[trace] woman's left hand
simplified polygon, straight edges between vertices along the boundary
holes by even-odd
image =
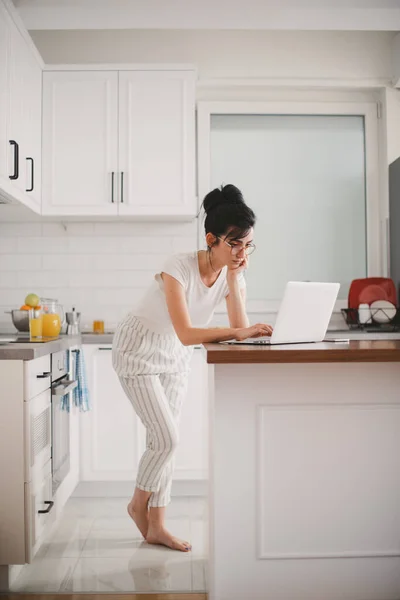
[[[249,264],[249,258],[246,254],[243,259],[240,259],[240,262],[235,262],[231,261],[228,265],[227,277],[232,278],[238,277],[238,276],[248,268]]]

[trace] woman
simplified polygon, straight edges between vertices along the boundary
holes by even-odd
[[[164,528],[165,508],[169,504],[173,469],[173,455],[178,442],[178,427],[181,405],[186,393],[192,345],[203,343],[270,335],[273,329],[262,322],[250,327],[245,308],[245,282],[243,274],[248,265],[248,256],[255,248],[253,241],[254,213],[245,203],[239,189],[230,184],[209,193],[204,199],[203,207],[206,214],[205,227],[207,250],[173,256],[167,261],[138,308],[124,318],[117,328],[113,345],[113,366],[129,399],[147,431],[146,449],[140,461],[134,494],[127,511],[148,543],[161,544],[180,551],[190,551],[190,543],[175,538]],[[225,297],[230,324],[229,328],[207,328],[216,307]]]

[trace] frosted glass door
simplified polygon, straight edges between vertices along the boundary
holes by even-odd
[[[258,217],[254,240],[258,249],[251,257],[251,267],[247,274],[248,294],[249,300],[280,300],[287,280],[337,281],[341,283],[340,298],[346,298],[351,280],[367,275],[364,118],[359,116],[222,115],[212,115],[211,120],[211,187],[232,183],[239,187]]]

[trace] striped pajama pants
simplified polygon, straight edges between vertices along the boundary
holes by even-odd
[[[188,381],[189,365],[192,349],[182,345],[175,334],[158,334],[146,328],[138,318],[129,314],[117,328],[113,343],[113,366],[119,377],[122,386],[133,407],[146,429],[146,449],[139,464],[136,486],[141,490],[152,492],[149,501],[149,507],[160,507],[168,505],[170,500],[175,451],[179,440],[179,422],[182,404],[186,394]]]

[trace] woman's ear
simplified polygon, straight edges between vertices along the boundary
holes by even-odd
[[[206,239],[207,247],[210,248],[214,245],[217,239],[215,235],[209,232],[209,233],[206,234]]]

